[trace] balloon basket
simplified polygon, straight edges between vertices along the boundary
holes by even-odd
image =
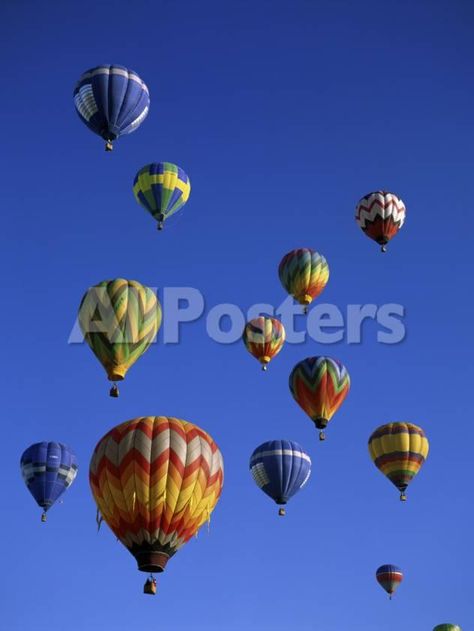
[[[111,141],[107,141],[105,145],[105,151],[107,152],[111,152],[113,149],[113,145]]]
[[[285,508],[281,507],[278,512],[278,515],[282,517],[286,515],[286,511]]]
[[[48,520],[47,519],[46,512],[43,512],[41,516],[41,522],[44,523]]]
[[[319,439],[320,441],[324,441],[326,440],[326,436],[324,431],[320,431],[319,435]]]
[[[109,392],[109,396],[113,398],[118,398],[119,396],[119,390],[117,385],[115,383],[111,388]]]
[[[407,501],[407,497],[403,491],[400,495],[400,500],[401,502],[405,502]]]
[[[151,577],[146,580],[146,581],[144,585],[143,592],[146,594],[152,595],[156,595],[157,589],[157,583],[155,577]]]

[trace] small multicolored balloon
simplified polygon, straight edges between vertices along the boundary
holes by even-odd
[[[103,281],[92,287],[84,294],[79,309],[79,323],[86,341],[106,371],[109,381],[115,382],[110,391],[110,396],[117,397],[119,393],[116,382],[124,379],[127,372],[130,368],[150,346],[154,340],[160,327],[162,317],[161,306],[154,291],[136,281],[118,278],[118,279]]]
[[[102,65],[86,71],[79,80],[74,90],[74,101],[77,113],[90,130],[102,137],[106,142],[106,151],[111,151],[113,147],[113,141],[119,137],[135,131],[145,119],[149,110],[150,101],[148,88],[135,72],[119,65]]]
[[[376,580],[389,595],[390,599],[404,578],[403,574],[400,568],[394,565],[387,564],[379,567],[376,572]]]
[[[368,447],[371,458],[376,466],[400,491],[400,501],[406,501],[405,491],[412,480],[419,471],[428,456],[429,448],[429,443],[423,429],[411,423],[401,422],[394,422],[383,425],[373,432],[369,439]]]
[[[386,191],[378,191],[367,194],[359,201],[356,208],[356,221],[365,234],[370,238],[376,241],[381,247],[381,252],[386,252],[388,242],[395,236],[404,224],[406,213],[406,208],[402,200],[394,194]]]
[[[350,376],[345,366],[337,360],[329,357],[319,356],[321,357],[308,357],[294,366],[289,378],[289,388],[295,400],[315,424],[316,428],[320,430],[320,440],[325,440],[324,430],[333,416],[342,404],[350,390]]]
[[[78,469],[75,455],[70,448],[61,443],[43,441],[32,445],[23,452],[20,461],[21,472],[26,485],[39,506],[43,509],[41,520],[45,522],[47,512],[73,482],[77,474]]]
[[[306,314],[308,305],[324,290],[329,278],[329,267],[325,258],[314,250],[307,248],[299,248],[291,251],[284,256],[279,265],[278,271],[280,280],[286,291],[299,303],[304,306],[304,311]]]
[[[462,631],[461,627],[455,624],[448,623],[444,623],[436,626],[433,630],[434,631]]]
[[[159,231],[163,228],[165,220],[182,208],[189,198],[191,189],[190,180],[186,173],[178,166],[169,162],[147,164],[138,172],[134,179],[133,190],[137,202],[147,210],[157,221]]]
[[[267,316],[260,316],[249,321],[245,326],[242,337],[244,343],[247,349],[262,365],[262,370],[267,370],[267,365],[281,350],[285,340],[285,330],[281,322],[275,318]]]
[[[249,465],[252,476],[257,486],[280,506],[279,515],[283,516],[287,513],[283,507],[307,482],[311,473],[311,459],[297,442],[286,440],[274,440],[263,443],[255,449],[251,456]]]

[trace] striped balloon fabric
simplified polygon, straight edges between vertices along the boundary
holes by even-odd
[[[249,465],[252,476],[257,485],[261,489],[279,505],[285,505],[293,495],[299,491],[307,482],[311,473],[311,459],[298,443],[287,440],[274,440],[263,443],[255,449],[251,456]],[[279,512],[281,516],[285,515],[285,511],[282,507]]]
[[[90,463],[90,483],[92,492],[102,517],[117,537],[135,557],[140,570],[148,572],[162,572],[170,557],[208,521],[221,493],[223,482],[223,460],[217,445],[207,433],[191,423],[172,417],[159,416],[137,418],[121,424],[109,431],[97,444]]]
[[[160,304],[153,290],[134,280],[119,279],[104,281],[90,288],[83,297],[79,309],[79,324],[88,344],[105,369],[109,380],[114,381],[123,380],[128,370],[148,348],[155,338],[161,324],[162,315]],[[111,391],[112,397],[116,395]]]
[[[106,150],[112,150],[112,141],[122,135],[128,134],[136,130],[148,115],[150,101],[148,88],[135,72],[119,65],[102,65],[86,71],[79,80],[74,90],[74,101],[77,113],[83,122],[94,132],[106,140]]]
[[[384,191],[376,191],[364,196],[358,203],[356,209],[356,221],[365,234],[382,246],[382,251],[386,252],[386,245],[398,232],[404,223],[406,214],[406,208],[402,200],[392,193]]]
[[[462,631],[461,627],[455,624],[445,623],[441,624],[440,624],[435,627],[434,627],[433,631]]]
[[[369,439],[369,453],[375,465],[400,491],[400,497],[402,501],[406,500],[405,492],[408,485],[420,469],[428,455],[429,449],[428,440],[423,430],[416,425],[404,422],[394,422],[382,426],[375,430]]]
[[[350,390],[350,377],[348,371],[342,363],[333,358],[321,356],[322,357],[309,357],[296,364],[289,377],[289,388],[295,400],[315,424],[316,428],[320,430],[320,439],[324,440],[325,436],[323,431],[332,417],[342,404]]]
[[[266,370],[269,362],[279,353],[283,346],[286,337],[285,330],[281,322],[275,318],[264,316],[260,316],[249,321],[245,326],[242,338],[247,350],[262,364],[262,370]]]
[[[376,572],[376,578],[378,582],[389,595],[391,600],[392,595],[396,590],[402,581],[403,579],[403,574],[400,568],[394,565],[387,564],[379,567]]]
[[[78,469],[75,455],[69,447],[57,442],[40,442],[32,445],[25,450],[20,459],[20,467],[24,481],[37,503],[43,510],[42,521],[46,521],[46,513],[51,507],[62,495],[75,479]]]
[[[158,222],[158,229],[162,229],[164,221],[180,209],[189,199],[191,188],[190,180],[184,171],[176,165],[168,162],[147,164],[137,174],[134,179],[133,190],[136,199]]]
[[[321,294],[327,283],[329,278],[329,267],[325,258],[313,250],[308,248],[299,248],[291,251],[284,256],[279,265],[278,271],[280,280],[283,286],[288,293],[294,297],[297,302],[307,307],[315,298]]]

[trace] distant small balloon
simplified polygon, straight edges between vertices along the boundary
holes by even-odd
[[[305,314],[309,304],[320,295],[327,283],[329,278],[329,266],[324,256],[309,248],[299,248],[289,252],[284,256],[279,265],[278,272],[281,283],[287,292],[300,304],[304,306]]]
[[[266,370],[268,364],[282,349],[285,339],[285,330],[281,322],[275,318],[264,316],[260,316],[249,321],[245,326],[242,338],[245,345],[250,354],[254,356],[261,364],[263,370]]]
[[[119,137],[135,131],[145,119],[149,110],[150,101],[148,88],[138,75],[133,71],[118,65],[101,65],[86,71],[80,78],[74,90],[74,101],[77,113],[87,127],[106,141],[106,151],[111,151],[113,147],[113,141]]]
[[[378,582],[391,598],[394,593],[404,578],[401,569],[395,565],[387,564],[379,567],[376,572],[376,578]]]
[[[286,440],[272,440],[264,443],[255,449],[251,456],[249,465],[251,473],[257,486],[280,506],[279,515],[284,517],[285,513],[284,505],[307,483],[311,473],[311,459],[297,442]]]
[[[392,193],[384,191],[378,191],[367,194],[359,201],[356,208],[356,221],[359,226],[368,237],[376,241],[381,247],[382,252],[386,251],[388,242],[395,236],[404,224],[406,213],[406,208],[402,200]]]
[[[455,624],[445,623],[436,626],[433,630],[434,631],[462,631],[461,627]]]
[[[75,454],[70,448],[61,443],[44,441],[32,445],[23,452],[20,461],[21,472],[25,483],[39,506],[43,509],[42,522],[46,522],[46,513],[73,482],[76,477],[78,468]]]

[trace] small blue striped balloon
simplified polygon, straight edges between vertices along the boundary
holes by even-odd
[[[311,459],[298,443],[287,440],[274,440],[263,443],[255,449],[251,456],[249,465],[251,473],[257,485],[279,505],[285,505],[291,497],[301,489],[307,482],[311,473]],[[285,516],[285,509],[281,508],[278,513]]]
[[[112,150],[112,141],[121,136],[135,131],[141,124],[148,114],[150,102],[149,92],[147,86],[135,72],[119,65],[103,65],[87,70],[80,78],[73,93],[76,110],[79,116],[89,129],[106,140],[106,150]]]
[[[77,464],[75,455],[69,447],[57,442],[39,442],[28,447],[21,456],[20,465],[23,478],[29,490],[38,504],[43,510],[42,521],[46,521],[46,513],[72,483],[77,475]]]

